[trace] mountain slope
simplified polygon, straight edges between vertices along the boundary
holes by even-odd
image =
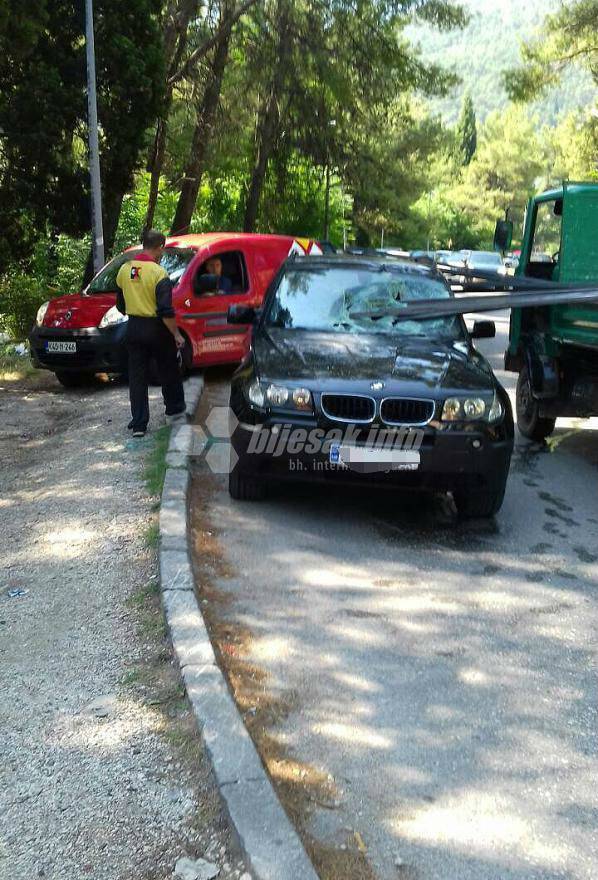
[[[431,100],[431,111],[439,112],[447,122],[452,123],[457,119],[463,95],[467,92],[471,92],[478,119],[483,119],[490,111],[503,108],[508,101],[501,79],[502,70],[520,64],[520,44],[536,34],[546,15],[556,8],[555,0],[537,0],[532,4],[524,4],[519,0],[463,0],[471,15],[470,24],[463,30],[443,34],[427,26],[409,27],[408,35],[413,43],[420,46],[422,57],[454,70],[462,80],[462,84],[446,99]],[[530,106],[530,112],[539,111],[543,121],[553,123],[561,113],[592,104],[598,93],[588,73],[576,67],[565,76],[559,89],[551,91],[542,101]]]

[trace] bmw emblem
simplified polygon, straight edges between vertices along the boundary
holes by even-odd
[[[383,389],[385,387],[385,383],[384,382],[380,380],[376,380],[376,381],[371,382],[370,386],[371,390],[375,391],[379,391]]]
[[[69,321],[72,317],[72,312],[73,311],[69,310],[65,313],[65,320]]]

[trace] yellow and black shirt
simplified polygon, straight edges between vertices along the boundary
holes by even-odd
[[[172,304],[172,283],[165,269],[145,252],[135,255],[121,266],[117,275],[116,282],[123,294],[117,297],[117,308],[122,312],[130,316],[145,317],[157,317],[162,318],[175,316]]]

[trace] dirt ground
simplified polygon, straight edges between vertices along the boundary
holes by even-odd
[[[144,475],[156,486],[155,433],[137,444],[127,435],[128,407],[126,386],[100,382],[85,391],[67,392],[45,373],[38,379],[0,381],[0,825],[0,879],[29,880],[34,877],[106,880],[161,880],[172,875],[177,858],[202,857],[216,864],[223,880],[247,878],[186,701],[165,628],[159,598],[155,547],[157,497],[150,494]],[[152,390],[152,428],[156,431],[163,422],[159,390]]]

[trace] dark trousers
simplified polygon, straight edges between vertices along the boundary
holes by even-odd
[[[157,369],[167,415],[174,415],[185,410],[184,390],[179,370],[176,345],[173,336],[160,318],[148,318],[129,316],[127,334],[130,403],[134,430],[145,430],[149,420],[148,388],[151,362],[155,362]]]

